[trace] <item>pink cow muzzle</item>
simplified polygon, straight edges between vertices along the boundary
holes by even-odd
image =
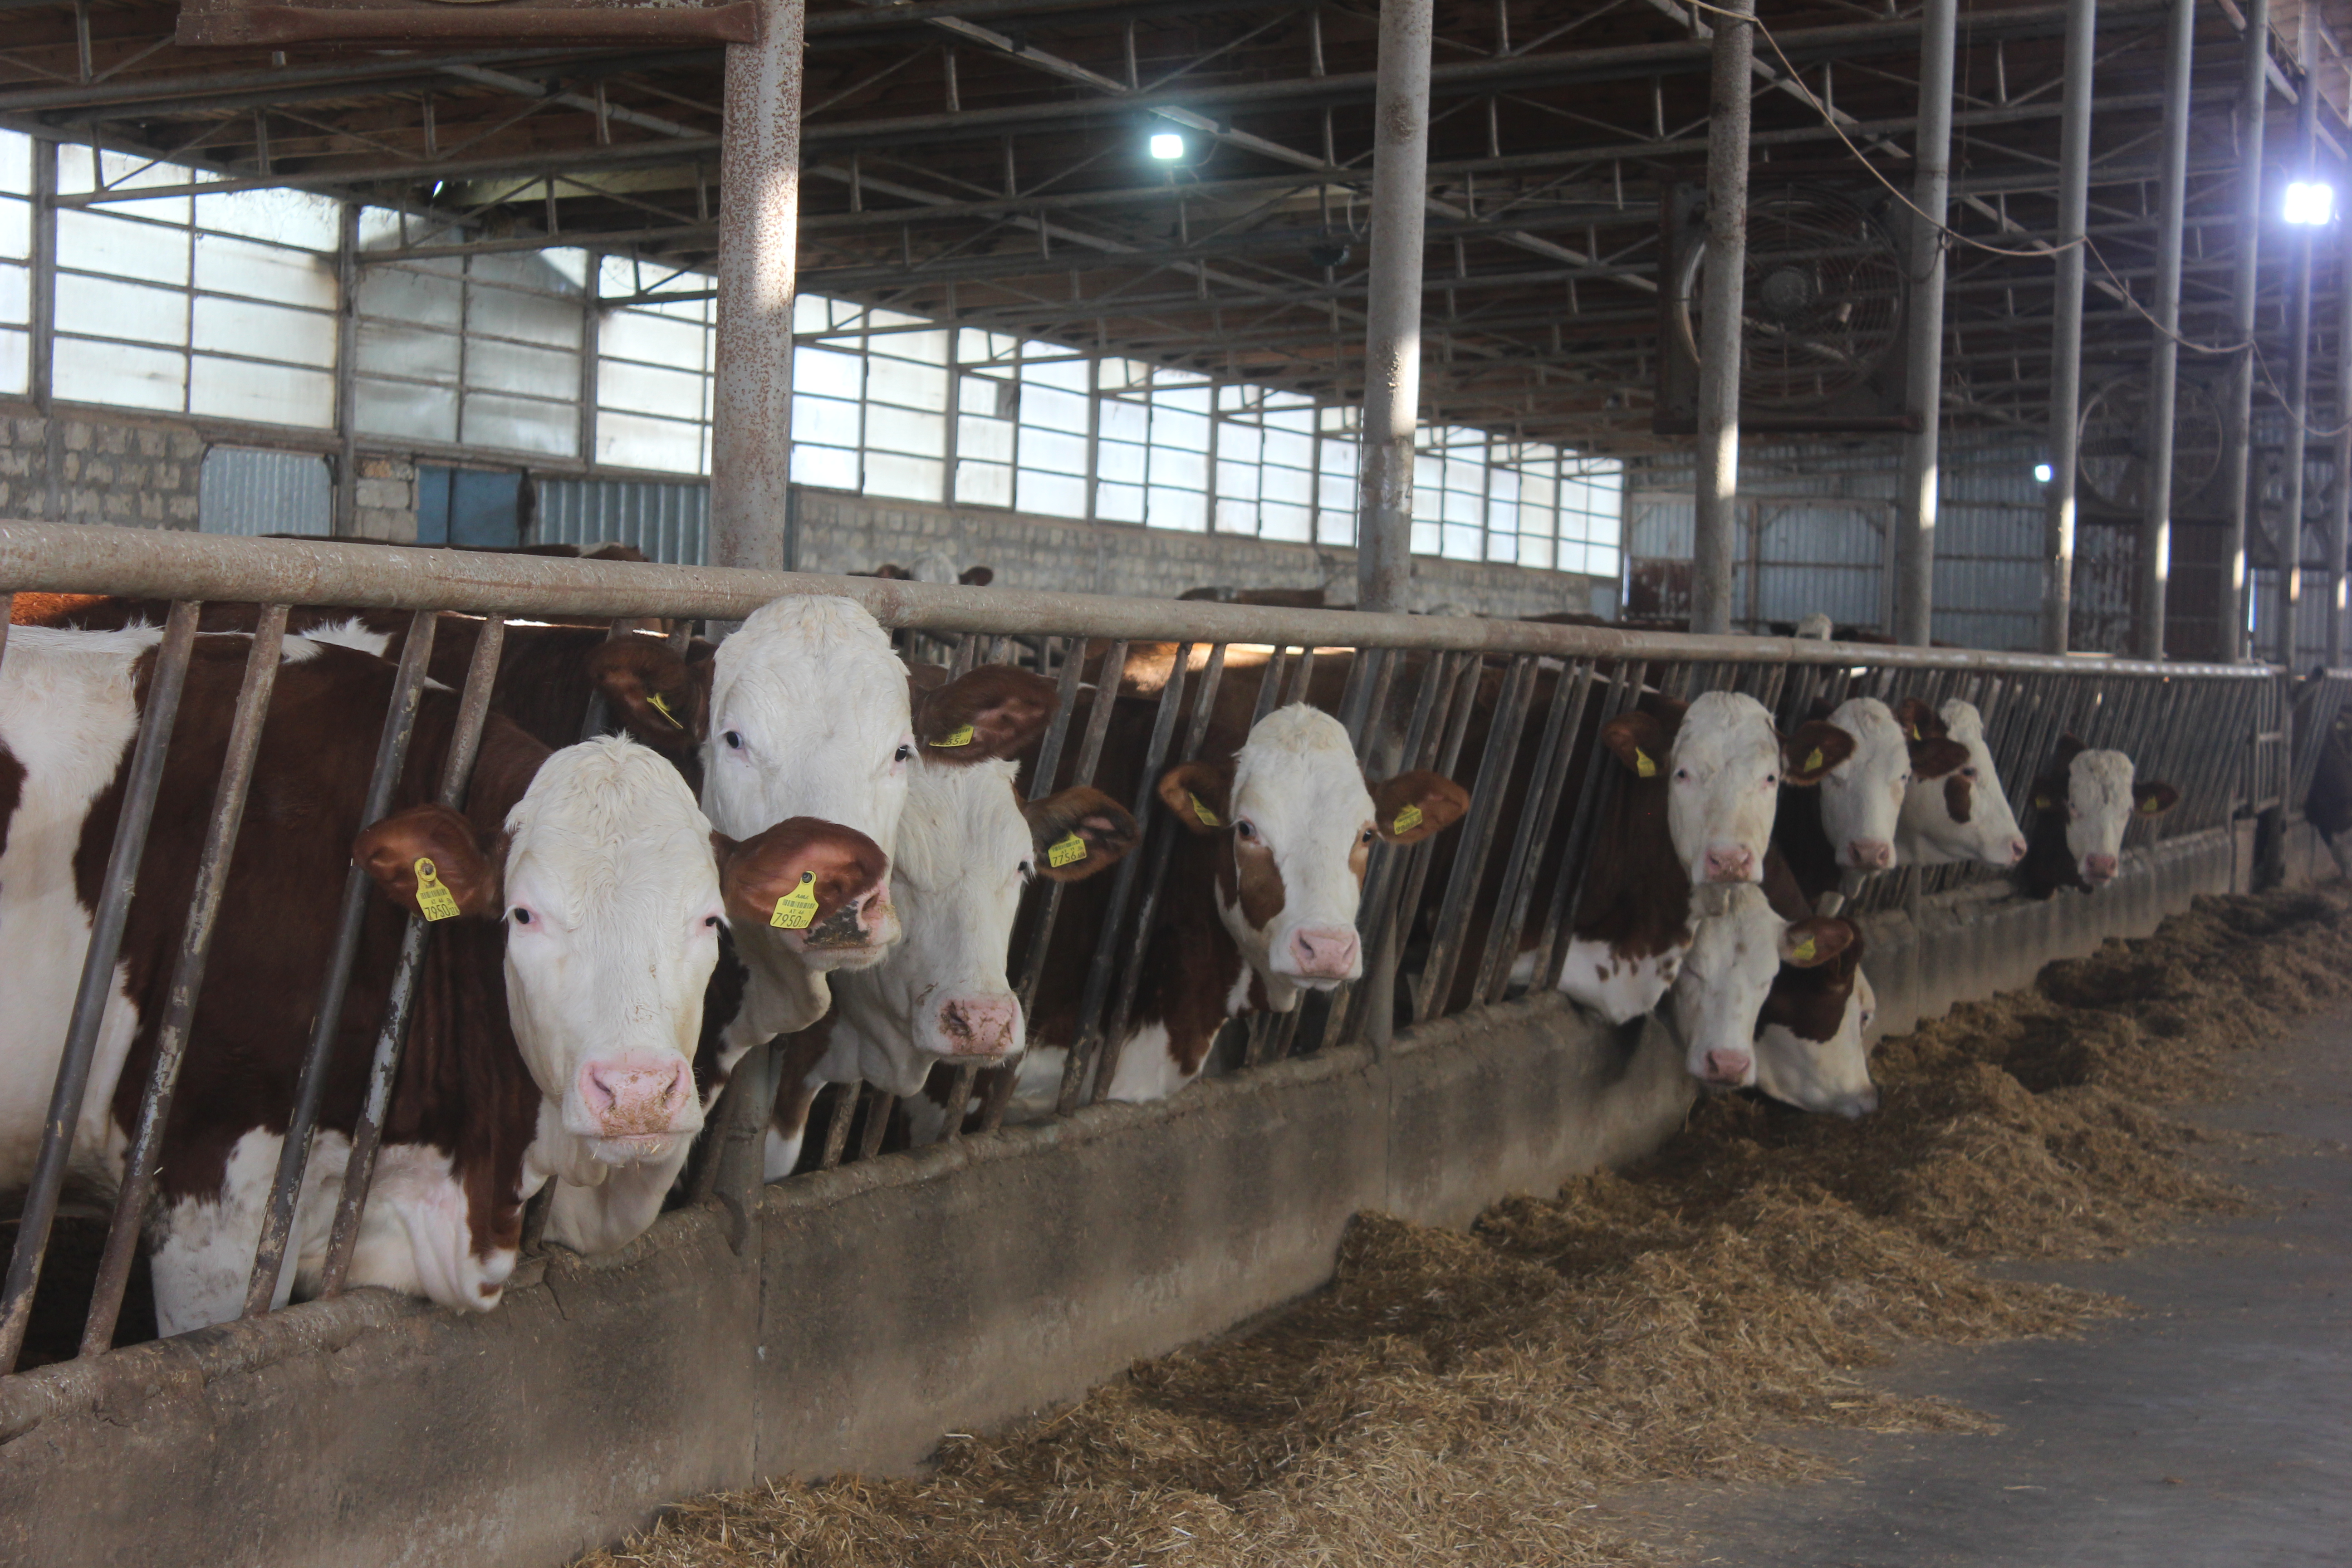
[[[1846,864],[1856,870],[1883,870],[1892,868],[1895,862],[1895,851],[1890,842],[1870,839],[1856,839],[1849,842],[1846,848]]]
[[[950,998],[940,1006],[936,1017],[939,1038],[949,1056],[998,1058],[1014,1048],[1020,1034],[1021,1011],[1017,999],[1008,994]]]
[[[2118,864],[2117,857],[2106,854],[2094,853],[2083,857],[2082,868],[2084,879],[2095,887],[2110,881],[2117,875]]]
[[[1705,852],[1704,864],[1706,879],[1710,882],[1734,883],[1758,880],[1755,851],[1745,846],[1709,847]]]
[[[692,1132],[698,1124],[691,1068],[684,1058],[669,1053],[630,1051],[585,1062],[579,1071],[575,1087],[599,1143],[596,1157],[614,1164],[661,1154],[671,1138]]]
[[[1301,978],[1337,981],[1355,978],[1360,971],[1360,945],[1359,933],[1354,927],[1328,927],[1298,928],[1292,935],[1288,950],[1293,973]]]
[[[1712,1086],[1727,1088],[1742,1087],[1754,1082],[1754,1058],[1749,1053],[1729,1049],[1708,1049],[1703,1058],[1702,1081]]]
[[[2006,847],[2007,864],[2013,866],[2021,863],[2028,852],[2029,847],[2027,840],[2021,836],[2011,837]]]

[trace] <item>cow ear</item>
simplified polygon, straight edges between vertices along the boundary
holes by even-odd
[[[1024,805],[1023,810],[1032,831],[1037,874],[1055,882],[1076,882],[1108,868],[1129,852],[1139,839],[1139,829],[1131,813],[1101,791],[1080,785]]]
[[[2071,768],[2072,762],[2087,748],[2083,741],[2071,733],[2062,734],[2056,744],[2054,771],[2063,773]]]
[[[1059,703],[1056,684],[1040,675],[1005,665],[982,666],[921,695],[915,705],[914,727],[925,758],[934,763],[961,763],[1014,756],[1044,731]]]
[[[1458,821],[1468,810],[1469,795],[1460,785],[1431,771],[1413,769],[1373,786],[1375,828],[1384,842],[1402,846],[1420,842]]]
[[[1820,779],[1852,756],[1855,744],[1853,735],[1842,728],[1822,721],[1809,720],[1781,742],[1784,781],[1790,785],[1804,786],[1819,784]]]
[[[2179,804],[2179,792],[2168,784],[2158,782],[2135,783],[2133,790],[2136,815],[2150,818],[2165,815]]]
[[[1601,741],[1622,764],[1642,778],[1654,777],[1666,767],[1673,739],[1668,725],[1652,714],[1637,710],[1621,714],[1601,727]]]
[[[1969,763],[1970,754],[1966,745],[1945,738],[1931,738],[1914,742],[1908,747],[1914,779],[1932,780],[1954,773]]]
[[[887,871],[887,858],[870,837],[852,828],[810,817],[793,817],[740,842],[714,832],[710,837],[718,863],[722,902],[730,918],[754,922],[772,922],[795,931],[824,923],[845,906],[880,885]],[[779,905],[796,898],[798,905],[779,913]]]
[[[1178,822],[1189,831],[1200,835],[1216,834],[1230,826],[1232,765],[1194,762],[1179,764],[1163,774],[1158,785],[1159,797]]]
[[[352,857],[394,904],[434,921],[458,916],[494,920],[502,917],[502,855],[486,851],[465,816],[438,803],[411,807],[366,827],[354,839]]]
[[[629,635],[600,644],[589,659],[592,679],[632,737],[673,756],[698,746],[707,734],[709,681],[714,665],[707,659],[692,664],[659,639]]]
[[[992,568],[983,564],[964,569],[960,574],[958,580],[961,584],[972,586],[987,586],[992,583],[994,574]]]
[[[1837,917],[1813,916],[1790,924],[1783,931],[1780,944],[1780,954],[1783,963],[1801,968],[1814,967],[1831,961],[1858,940],[1858,930],[1848,921]]]
[[[1943,720],[1927,701],[1916,696],[1904,697],[1894,706],[1894,714],[1907,742],[1916,743],[1930,740],[1948,737],[1948,730]]]

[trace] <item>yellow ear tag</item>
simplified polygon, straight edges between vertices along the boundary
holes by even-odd
[[[974,739],[974,727],[965,723],[945,737],[929,743],[935,749],[957,748],[971,744]]]
[[[1065,837],[1049,846],[1047,856],[1049,867],[1058,868],[1086,858],[1088,853],[1085,840],[1073,829]]]
[[[1792,962],[1801,964],[1811,963],[1817,952],[1815,939],[1809,935],[1798,942],[1791,950]]]
[[[2045,795],[2035,795],[2032,803],[2037,809],[2049,810],[2053,808],[2054,803],[2052,798]]]
[[[1196,796],[1188,793],[1187,797],[1197,818],[1202,826],[1211,828],[1218,828],[1223,826],[1220,818]]]
[[[1803,770],[1809,773],[1822,770],[1825,762],[1824,753],[1820,748],[1815,748],[1809,755]]]
[[[818,908],[818,900],[813,889],[814,873],[803,872],[799,886],[791,892],[778,899],[771,917],[771,927],[794,931],[804,930],[812,924]]]
[[[1407,805],[1398,813],[1391,825],[1392,835],[1401,837],[1421,826],[1424,819],[1423,811],[1416,805]]]
[[[684,729],[683,724],[677,717],[663,697],[657,693],[648,693],[648,703],[666,720],[675,727]]]
[[[1920,742],[1923,738],[1920,726],[1915,722],[1910,731],[1910,738],[1914,742]]]
[[[2158,814],[2161,809],[2160,802],[2154,796],[2141,802],[2138,808],[2141,812],[2151,816]]]
[[[1637,747],[1634,753],[1637,776],[1646,778],[1654,776],[1657,771],[1657,764],[1649,757],[1645,752]]]
[[[416,884],[415,900],[419,911],[427,921],[437,921],[456,917],[461,912],[457,900],[438,878],[436,868],[431,858],[419,857],[414,863]]]

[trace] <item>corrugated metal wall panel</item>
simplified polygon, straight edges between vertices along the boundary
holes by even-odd
[[[318,454],[215,446],[205,451],[200,470],[198,524],[202,532],[251,536],[276,533],[325,536],[332,532],[332,482],[325,458]]]
[[[533,542],[568,542],[588,547],[616,542],[633,546],[657,562],[698,565],[706,563],[709,489],[705,482],[652,482],[544,479],[537,481],[538,505],[532,533]]]

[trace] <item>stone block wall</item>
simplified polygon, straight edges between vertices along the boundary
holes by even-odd
[[[394,542],[415,542],[417,537],[417,470],[415,463],[396,458],[363,456],[359,458],[356,494],[356,531],[360,537]]]
[[[58,414],[47,417],[21,416],[0,417],[0,515],[191,530],[197,526],[198,479],[205,442],[193,426],[170,421]]]
[[[795,552],[798,569],[824,573],[867,572],[886,563],[911,568],[925,556],[942,556],[960,568],[987,564],[1000,585],[1077,593],[1168,598],[1195,587],[1328,587],[1335,603],[1353,603],[1356,552],[1343,548],[1062,520],[977,508],[955,508],[802,488],[795,491]],[[1616,584],[1580,574],[1415,557],[1412,608],[1455,605],[1473,614],[1509,616],[1568,610],[1613,613]]]

